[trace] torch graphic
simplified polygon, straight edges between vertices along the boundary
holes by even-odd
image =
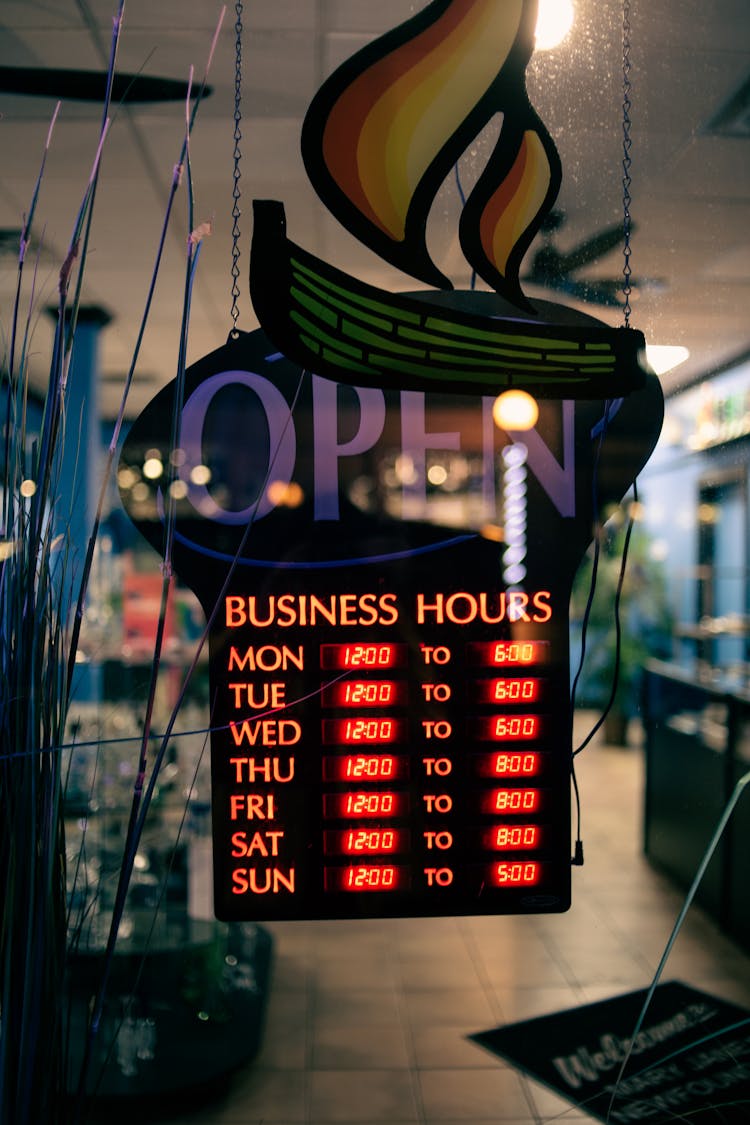
[[[319,374],[358,386],[486,393],[517,387],[546,398],[611,398],[643,386],[644,338],[637,331],[613,329],[590,319],[585,326],[535,311],[521,290],[518,273],[524,254],[555,201],[562,177],[556,147],[527,97],[524,73],[533,49],[537,0],[433,0],[421,12],[356,53],[328,78],[311,103],[302,129],[302,153],[309,177],[325,205],[355,237],[393,265],[443,293],[439,306],[434,293],[396,294],[360,282],[288,240],[282,203],[256,199],[250,278],[251,295],[260,322],[283,353]],[[425,232],[430,208],[445,177],[488,120],[502,114],[502,128],[494,151],[465,203],[459,225],[459,240],[466,259],[496,294],[446,293],[453,287],[428,255]]]

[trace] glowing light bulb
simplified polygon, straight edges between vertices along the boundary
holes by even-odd
[[[163,474],[163,462],[156,456],[147,457],[144,463],[142,469],[143,476],[150,480],[156,480]]]
[[[500,428],[505,430],[518,431],[528,430],[534,427],[538,419],[539,409],[536,400],[527,392],[520,390],[510,390],[503,393],[495,400],[492,411],[495,424]]]
[[[198,464],[193,467],[190,472],[190,481],[197,485],[205,485],[210,482],[212,475],[210,468],[202,464]]]
[[[574,13],[572,0],[539,0],[538,16],[536,30],[535,45],[538,50],[547,50],[556,47],[566,36],[571,29],[574,18]]]
[[[660,345],[646,344],[646,358],[649,365],[656,375],[660,375],[672,370],[688,359],[690,354],[688,348],[681,346]]]
[[[176,500],[184,499],[188,494],[188,486],[182,479],[177,479],[172,482],[169,487],[169,493],[172,498]]]

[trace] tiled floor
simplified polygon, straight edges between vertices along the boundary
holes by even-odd
[[[646,864],[640,853],[642,759],[639,749],[614,749],[595,743],[579,759],[586,864],[574,871],[573,908],[565,915],[353,922],[274,924],[276,962],[263,1049],[252,1065],[234,1081],[223,1099],[177,1119],[181,1125],[334,1125],[521,1125],[592,1120],[466,1039],[467,1034],[524,1018],[567,1008],[648,985],[682,902],[680,896]],[[695,908],[690,913],[664,975],[750,1005],[750,961]]]

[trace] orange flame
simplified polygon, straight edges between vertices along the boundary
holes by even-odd
[[[485,255],[496,266],[500,273],[504,273],[513,250],[541,206],[548,190],[550,179],[549,165],[539,135],[528,130],[524,135],[510,174],[493,194],[484,209],[480,223],[480,238]]]
[[[538,0],[433,0],[421,13],[355,54],[327,80],[312,102],[303,128],[302,149],[309,176],[324,202],[354,235],[390,262],[431,284],[452,287],[428,256],[425,241],[427,214],[441,183],[466,147],[494,113],[503,112],[503,132],[490,165],[501,176],[490,185],[484,173],[466,207],[476,229],[472,233],[462,219],[461,242],[471,263],[490,284],[519,296],[516,246],[526,248],[556,192],[559,176],[555,148],[525,97],[524,71],[533,47]]]

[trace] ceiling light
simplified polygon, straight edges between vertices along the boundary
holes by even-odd
[[[124,467],[118,471],[117,478],[118,485],[124,492],[130,489],[140,480],[138,475],[131,467]]]
[[[159,458],[151,456],[147,458],[144,462],[142,469],[143,476],[150,480],[156,480],[162,475],[163,469],[163,463]]]
[[[210,468],[203,464],[198,464],[193,467],[190,472],[190,480],[193,484],[200,485],[205,485],[210,482],[212,475]]]
[[[571,29],[573,23],[574,15],[572,0],[539,0],[538,14],[535,43],[536,49],[543,50],[551,49],[559,45]]]
[[[682,346],[658,345],[646,344],[646,360],[656,375],[664,374],[678,366],[689,358],[689,350]]]
[[[500,395],[494,402],[492,412],[494,422],[498,427],[507,431],[522,431],[532,429],[538,420],[539,410],[536,400],[527,392],[520,390],[509,390]]]
[[[172,498],[176,500],[184,499],[188,494],[188,486],[182,479],[176,479],[169,485],[169,493]]]
[[[300,485],[296,481],[287,482],[280,480],[276,480],[269,483],[266,494],[269,501],[274,507],[283,506],[291,508],[298,508],[304,502],[304,493]]]

